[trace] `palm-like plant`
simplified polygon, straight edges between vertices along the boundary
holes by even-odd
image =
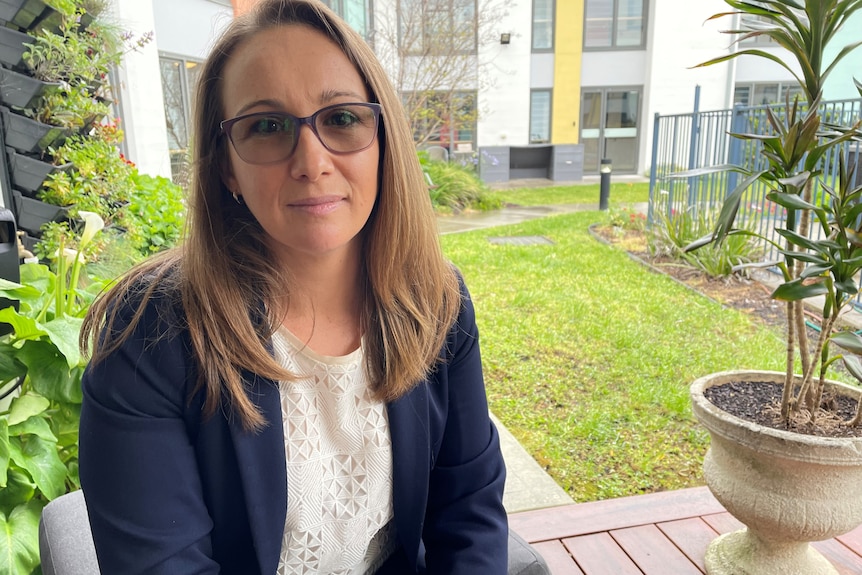
[[[815,414],[820,407],[827,368],[840,358],[851,373],[862,382],[862,363],[854,354],[830,356],[829,341],[854,353],[862,353],[862,338],[849,331],[833,334],[837,319],[860,290],[856,278],[862,267],[862,234],[858,225],[862,208],[862,187],[851,186],[853,169],[848,170],[842,152],[845,143],[862,139],[860,118],[846,125],[825,123],[820,111],[824,82],[841,60],[862,44],[861,40],[845,46],[828,60],[826,47],[851,16],[862,8],[862,0],[771,0],[749,1],[725,0],[733,11],[716,14],[711,19],[733,16],[741,20],[739,28],[723,31],[741,41],[766,36],[789,52],[798,69],[774,53],[757,48],[746,48],[699,64],[705,67],[745,55],[766,58],[789,70],[799,82],[805,100],[787,101],[784,115],[767,109],[768,134],[732,134],[736,138],[759,141],[766,168],[761,171],[726,165],[685,172],[679,176],[689,177],[710,172],[733,170],[743,175],[739,184],[727,195],[713,234],[687,247],[692,250],[712,242],[720,242],[732,234],[755,235],[777,247],[783,259],[759,265],[780,267],[784,279],[771,296],[787,303],[787,366],[781,409],[782,419],[788,423],[795,414]],[[783,239],[783,246],[748,230],[733,227],[745,191],[756,182],[764,183],[770,191],[766,198],[787,210],[785,225],[775,231]],[[804,300],[822,295],[822,323],[813,359],[809,349],[803,312]],[[822,163],[831,151],[839,155],[838,185],[830,186],[824,182]],[[802,366],[803,381],[798,389],[794,386],[795,359],[798,352]],[[862,421],[862,410],[849,423],[856,425]],[[855,82],[862,96],[862,84]]]

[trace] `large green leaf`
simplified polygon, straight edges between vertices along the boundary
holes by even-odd
[[[52,430],[58,440],[58,446],[63,447],[73,446],[77,444],[80,418],[80,404],[65,403],[52,410],[51,421]]]
[[[848,371],[854,377],[862,384],[862,364],[857,356],[845,356],[841,356],[844,364]]]
[[[34,416],[21,423],[9,427],[9,432],[10,436],[34,435],[52,443],[56,444],[58,440],[52,431],[48,422],[44,417],[38,416]]]
[[[38,545],[38,527],[42,506],[37,500],[32,500],[27,503],[17,507],[7,516],[0,512],[0,573],[12,575],[29,575],[37,566],[40,562]]]
[[[24,365],[16,359],[17,349],[10,342],[0,342],[0,382],[7,381],[11,381],[18,378],[26,373],[26,369]],[[0,384],[1,389],[3,384]]]
[[[30,341],[24,346],[19,354],[19,358],[28,366],[28,376],[34,390],[53,401],[80,403],[82,399],[80,384],[80,369],[70,370],[66,359],[51,343],[43,341]]]
[[[15,340],[33,340],[38,339],[47,334],[35,320],[20,314],[12,307],[6,307],[0,311],[0,322],[10,324],[13,328]]]
[[[8,425],[5,417],[0,416],[0,488],[5,488],[7,484],[7,474],[9,466],[10,453],[10,449],[8,433]]]
[[[30,436],[23,440],[11,436],[9,443],[11,458],[17,465],[28,472],[47,499],[51,500],[63,494],[65,489],[66,469],[59,457],[55,443],[46,441],[36,436]]]
[[[862,336],[850,331],[844,331],[834,335],[829,340],[842,348],[857,354],[862,355]]]
[[[80,365],[82,362],[79,345],[79,336],[83,322],[83,318],[64,316],[50,321],[46,323],[42,326],[49,335],[52,342],[66,359],[70,368]]]
[[[44,412],[49,408],[50,404],[49,400],[39,395],[31,393],[26,393],[14,399],[11,406],[8,422],[10,426],[14,426],[23,422],[34,416],[38,415]]]
[[[796,301],[827,294],[829,291],[828,287],[822,282],[818,282],[809,284],[805,284],[801,281],[797,280],[779,285],[771,294],[771,298],[782,301]]]
[[[15,467],[11,467],[8,472],[8,480],[6,486],[0,490],[0,512],[5,513],[9,513],[16,507],[27,502],[32,499],[35,493],[36,486],[25,472]]]

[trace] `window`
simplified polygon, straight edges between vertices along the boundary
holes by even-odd
[[[534,52],[541,51],[551,51],[554,46],[554,0],[533,0],[532,29],[532,49]]]
[[[639,48],[645,46],[645,0],[586,0],[585,11],[584,38],[584,45],[586,49],[625,48]]]
[[[323,0],[325,4],[331,8],[347,22],[352,28],[358,32],[368,41],[372,30],[371,21],[371,11],[370,0]]]
[[[421,111],[417,112],[410,119],[415,142],[424,147],[428,145],[439,145],[448,149],[452,152],[468,152],[474,149],[477,113],[476,106],[476,93],[471,91],[461,92],[406,93],[402,95],[406,109],[411,109],[410,101],[422,100]]]
[[[798,94],[800,102],[804,102],[805,98],[801,86],[794,82],[788,82],[786,83],[765,83],[737,84],[734,88],[734,104],[740,104],[744,106],[758,106],[770,104],[785,104],[788,96],[791,104]]]
[[[477,39],[476,0],[399,0],[399,38],[402,49],[411,55],[428,54],[476,54]]]
[[[551,107],[551,90],[531,90],[530,117],[530,144],[550,143]]]
[[[189,151],[189,137],[191,125],[193,94],[200,69],[200,62],[162,55],[160,59],[160,66],[165,112],[166,129],[170,153],[172,178],[175,183],[185,186],[187,179],[187,168],[190,162]]]

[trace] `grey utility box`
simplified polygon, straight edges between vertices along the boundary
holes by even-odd
[[[583,179],[584,150],[583,144],[573,144],[569,145],[557,145],[553,146],[549,176],[550,179],[556,181],[579,181]]]
[[[507,182],[510,178],[509,172],[510,166],[510,150],[509,146],[479,147],[479,173],[481,180],[487,183],[500,182]]]

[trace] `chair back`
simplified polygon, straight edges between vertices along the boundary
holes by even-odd
[[[64,495],[48,503],[42,511],[39,529],[39,543],[42,575],[96,575],[100,574],[83,492],[79,490]]]

